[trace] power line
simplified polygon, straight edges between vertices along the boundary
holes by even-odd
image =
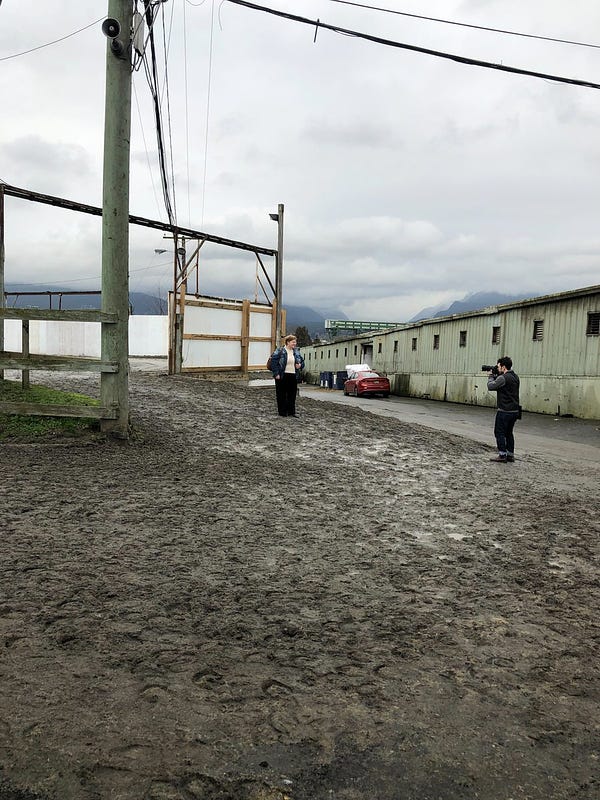
[[[191,224],[191,206],[190,183],[190,159],[189,136],[189,130],[190,126],[189,119],[188,67],[187,36],[187,24],[186,5],[184,1],[182,8],[183,8],[183,38],[184,60],[184,93],[185,115],[185,139],[186,161],[187,194],[188,224]]]
[[[211,10],[209,56],[207,89],[205,139],[202,190],[201,217],[201,226],[204,222],[206,187],[208,152],[209,128],[211,95],[212,71],[213,47],[214,21],[214,0],[212,0]]]
[[[22,56],[64,41],[69,38],[101,22],[106,17],[104,16],[85,26],[77,30],[58,39],[36,47],[9,56],[1,57],[0,61],[3,61]]]
[[[148,38],[150,45],[150,59],[144,54],[143,63],[153,102],[159,161],[163,197],[168,218],[171,225],[175,225],[176,219],[170,196],[162,118],[158,86],[158,78],[154,29],[154,24],[156,17],[150,0],[144,0],[146,17],[149,33]]]
[[[558,43],[568,44],[577,46],[600,49],[600,45],[576,41],[531,34],[465,23],[445,19],[426,16],[399,11],[355,2],[351,2],[351,0],[329,0],[332,2],[377,11],[418,19],[491,32]]]
[[[132,82],[132,86],[136,105],[142,138],[144,146],[149,173],[153,192],[158,213],[160,214],[160,208],[157,195],[148,148],[145,135],[143,120],[139,103],[135,82]]]
[[[488,62],[399,42],[348,29],[299,16],[262,6],[243,0],[226,0],[228,2],[254,10],[260,11],[292,21],[308,25],[315,28],[315,37],[319,27],[336,33],[366,40],[374,43],[420,53],[472,66],[476,66],[516,74],[587,88],[600,89],[600,84],[591,82],[544,73]]]

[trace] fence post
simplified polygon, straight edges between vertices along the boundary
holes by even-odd
[[[22,345],[21,349],[23,357],[28,357],[30,353],[29,328],[30,320],[26,319],[22,319]],[[30,388],[30,370],[22,370],[22,387],[25,391]]]

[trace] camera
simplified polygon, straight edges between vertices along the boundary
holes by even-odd
[[[485,372],[489,372],[491,371],[495,376],[499,375],[499,370],[497,366],[498,365],[482,365],[481,370]]]

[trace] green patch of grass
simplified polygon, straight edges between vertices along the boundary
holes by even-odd
[[[0,441],[10,438],[33,438],[56,435],[72,437],[99,430],[99,421],[95,419],[11,414],[0,412]],[[30,403],[66,405],[98,405],[98,401],[88,396],[71,392],[65,392],[34,384],[28,389],[23,389],[20,382],[4,380],[0,380],[0,401]]]

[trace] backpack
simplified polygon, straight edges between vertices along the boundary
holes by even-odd
[[[271,370],[273,362],[273,358],[274,356],[278,356],[279,352],[279,348],[276,348],[272,355],[270,355],[266,363],[266,368],[267,370]]]

